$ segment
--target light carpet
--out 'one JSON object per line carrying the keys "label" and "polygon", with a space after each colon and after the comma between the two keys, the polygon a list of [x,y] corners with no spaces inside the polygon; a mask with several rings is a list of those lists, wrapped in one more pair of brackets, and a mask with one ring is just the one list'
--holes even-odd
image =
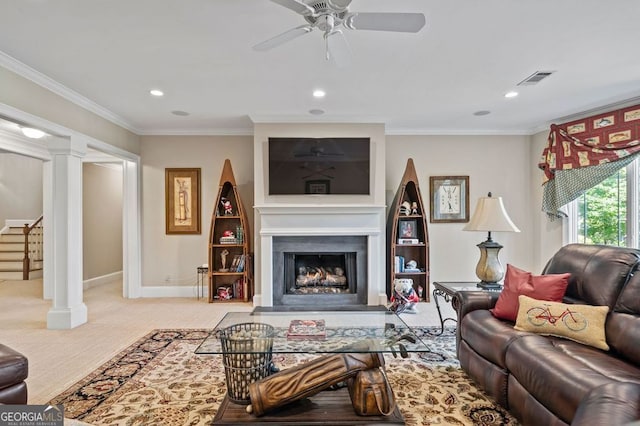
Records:
{"label": "light carpet", "polygon": [[[61,394],[49,402],[53,404],[64,404],[66,417],[94,425],[210,425],[226,393],[224,369],[219,355],[197,355],[193,352],[208,334],[208,330],[177,329],[173,330],[154,330]],[[395,392],[398,405],[408,425],[516,425],[515,419],[477,388],[460,368],[455,357],[455,332],[449,327],[442,336],[432,337],[433,327],[417,327],[415,332],[429,345],[430,352],[413,354],[408,360],[385,355],[388,378]],[[290,354],[275,354],[274,361],[277,366],[284,369],[315,357]]]}

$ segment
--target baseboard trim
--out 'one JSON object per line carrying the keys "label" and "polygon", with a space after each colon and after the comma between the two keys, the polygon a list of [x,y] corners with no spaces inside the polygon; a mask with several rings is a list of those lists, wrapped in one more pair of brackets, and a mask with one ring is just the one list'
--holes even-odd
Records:
{"label": "baseboard trim", "polygon": [[[172,297],[193,298],[197,298],[198,288],[195,286],[141,286],[141,297],[148,298],[167,298]],[[208,294],[206,286],[200,290],[200,297],[206,299]]]}
{"label": "baseboard trim", "polygon": [[83,281],[83,287],[85,290],[88,289],[105,284],[120,280],[121,282],[123,278],[123,271],[118,271],[116,272],[97,277],[93,278]]}

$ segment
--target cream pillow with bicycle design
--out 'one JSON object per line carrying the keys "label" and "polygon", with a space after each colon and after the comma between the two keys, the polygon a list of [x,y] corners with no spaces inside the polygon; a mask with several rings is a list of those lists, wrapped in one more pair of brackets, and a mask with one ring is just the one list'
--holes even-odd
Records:
{"label": "cream pillow with bicycle design", "polygon": [[584,344],[605,350],[609,350],[605,335],[605,322],[609,308],[605,306],[579,305],[537,300],[520,294],[519,299],[519,306],[515,329],[540,334],[566,338]]}

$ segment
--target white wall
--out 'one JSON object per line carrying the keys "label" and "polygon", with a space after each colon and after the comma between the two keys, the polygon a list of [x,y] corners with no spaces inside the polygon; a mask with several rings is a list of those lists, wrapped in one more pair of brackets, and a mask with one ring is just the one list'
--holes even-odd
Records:
{"label": "white wall", "polygon": [[[534,234],[533,229],[530,177],[530,141],[528,136],[387,136],[386,156],[386,200],[389,207],[398,188],[408,158],[413,158],[418,176],[423,201],[428,209],[429,203],[429,176],[469,176],[470,202],[470,215],[474,212],[477,199],[491,191],[494,196],[501,196],[511,218],[521,231],[520,233],[493,233],[493,239],[504,246],[500,253],[500,260],[504,267],[508,262],[527,270],[537,271],[532,248]],[[431,281],[476,281],[475,268],[480,254],[476,245],[486,239],[487,233],[462,231],[464,223],[432,223],[428,222],[430,249]]]}
{"label": "white wall", "polygon": [[542,200],[543,188],[542,186],[544,174],[538,167],[542,153],[547,144],[547,138],[550,131],[546,130],[536,134],[531,137],[531,165],[530,182],[532,197],[533,231],[533,255],[535,270],[541,272],[547,262],[562,245],[562,224],[567,219],[550,221],[542,210]]}
{"label": "white wall", "polygon": [[83,166],[83,279],[86,280],[122,271],[123,257],[122,222],[123,215],[122,208],[123,186],[122,169],[120,165],[107,166],[98,164],[86,163]]}
{"label": "white wall", "polygon": [[[208,237],[213,206],[217,196],[223,164],[226,158],[230,159],[239,192],[248,215],[249,223],[253,223],[253,136],[142,136],[141,141],[142,183],[142,280],[143,286],[194,286],[196,281],[196,267],[208,262]],[[201,235],[165,235],[165,168],[201,168]]]}
{"label": "white wall", "polygon": [[43,214],[43,182],[42,161],[34,158],[8,153],[0,153],[0,229],[4,227],[6,219],[36,219]]}

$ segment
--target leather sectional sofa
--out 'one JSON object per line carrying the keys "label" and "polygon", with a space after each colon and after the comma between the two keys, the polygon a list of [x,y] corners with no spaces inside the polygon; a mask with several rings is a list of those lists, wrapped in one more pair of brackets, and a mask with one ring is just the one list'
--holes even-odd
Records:
{"label": "leather sectional sofa", "polygon": [[499,297],[498,292],[459,292],[453,301],[458,313],[457,348],[460,365],[476,383],[526,425],[620,425],[640,420],[640,270],[640,250],[605,246],[573,244],[561,248],[546,265],[542,274],[571,273],[563,303],[609,306],[604,328],[606,341],[610,349],[606,351],[563,338],[516,330],[513,322],[498,319],[490,312]]}
{"label": "leather sectional sofa", "polygon": [[28,375],[28,362],[27,358],[18,352],[4,345],[0,344],[0,404],[27,404],[27,387],[25,380]]}

